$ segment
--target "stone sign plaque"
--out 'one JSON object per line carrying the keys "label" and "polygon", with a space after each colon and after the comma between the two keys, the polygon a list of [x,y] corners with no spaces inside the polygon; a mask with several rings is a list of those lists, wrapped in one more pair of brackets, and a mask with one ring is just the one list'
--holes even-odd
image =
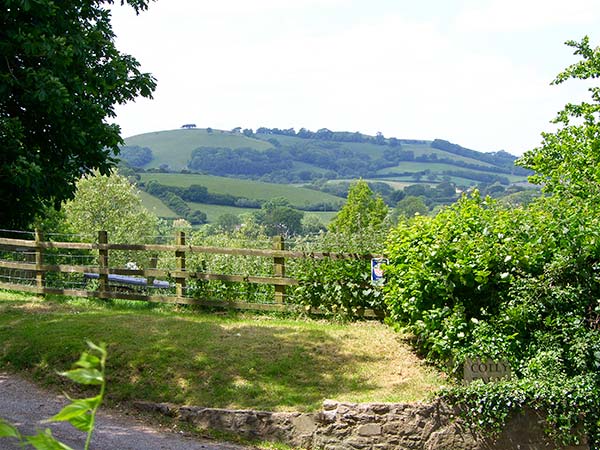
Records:
{"label": "stone sign plaque", "polygon": [[511,375],[511,371],[509,363],[504,360],[495,361],[490,359],[467,359],[464,364],[464,382],[469,383],[478,379],[482,380],[486,383],[502,379],[508,379]]}

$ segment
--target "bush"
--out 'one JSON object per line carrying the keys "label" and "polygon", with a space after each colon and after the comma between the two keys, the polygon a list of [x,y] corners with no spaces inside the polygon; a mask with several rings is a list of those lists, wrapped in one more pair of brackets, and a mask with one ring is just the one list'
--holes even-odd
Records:
{"label": "bush", "polygon": [[[290,260],[290,274],[300,281],[300,285],[293,290],[289,301],[303,306],[306,311],[315,308],[322,312],[339,318],[350,319],[362,316],[365,309],[373,309],[380,312],[386,311],[380,286],[373,286],[370,281],[370,261],[362,259],[307,259]],[[381,252],[384,238],[382,233],[375,233],[367,236],[355,235],[344,235],[328,233],[317,236],[314,240],[302,239],[297,241],[295,249],[300,249],[307,252],[332,252],[360,254]]]}
{"label": "bush", "polygon": [[[389,239],[387,253],[390,259],[386,300],[394,322],[414,333],[416,346],[438,365],[449,365],[456,375],[467,357],[507,359],[512,366],[513,380],[496,385],[475,385],[466,389],[458,388],[445,394],[446,398],[466,405],[473,418],[478,410],[477,423],[492,425],[523,405],[545,409],[555,437],[565,442],[575,442],[579,436],[572,431],[581,426],[589,434],[593,448],[598,448],[598,405],[600,401],[600,336],[598,332],[600,321],[600,236],[598,232],[600,212],[597,206],[566,198],[541,198],[525,208],[504,208],[489,198],[482,199],[476,193],[441,211],[435,218],[419,217],[401,222]],[[482,412],[481,403],[485,401],[490,409]]]}

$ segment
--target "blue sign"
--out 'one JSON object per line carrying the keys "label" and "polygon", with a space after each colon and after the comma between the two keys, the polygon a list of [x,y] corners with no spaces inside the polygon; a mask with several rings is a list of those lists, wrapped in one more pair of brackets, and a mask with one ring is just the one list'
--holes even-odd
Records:
{"label": "blue sign", "polygon": [[389,263],[388,259],[384,258],[371,258],[371,281],[375,284],[383,285],[384,281],[383,265]]}

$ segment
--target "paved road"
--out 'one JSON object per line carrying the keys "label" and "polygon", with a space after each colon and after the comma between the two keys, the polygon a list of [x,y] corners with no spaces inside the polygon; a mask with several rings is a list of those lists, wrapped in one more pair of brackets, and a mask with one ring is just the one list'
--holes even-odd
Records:
{"label": "paved road", "polygon": [[[45,391],[15,375],[0,372],[0,416],[19,428],[23,434],[32,434],[37,429],[51,428],[54,436],[74,449],[83,449],[86,436],[67,423],[51,424],[41,422],[55,414],[67,403],[66,398]],[[97,418],[97,426],[92,439],[91,450],[247,450],[251,448],[230,444],[222,444],[185,436],[172,432],[159,431],[141,422],[118,412],[101,410]],[[21,450],[14,439],[0,439],[0,450]]]}

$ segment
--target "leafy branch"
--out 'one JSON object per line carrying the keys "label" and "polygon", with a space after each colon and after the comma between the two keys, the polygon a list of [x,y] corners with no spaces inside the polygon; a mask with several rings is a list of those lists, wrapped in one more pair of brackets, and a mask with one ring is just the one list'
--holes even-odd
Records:
{"label": "leafy branch", "polygon": [[[80,431],[87,433],[84,450],[88,450],[90,445],[95,424],[96,414],[103,400],[105,391],[105,366],[107,353],[105,344],[96,345],[88,340],[89,351],[84,351],[71,370],[59,373],[64,376],[79,384],[100,386],[99,394],[93,397],[80,399],[72,399],[68,397],[71,403],[67,405],[58,413],[45,422],[68,422]],[[18,429],[0,417],[0,438],[14,438],[18,440],[22,448],[29,446],[39,450],[73,450],[72,448],[60,442],[53,437],[50,429],[40,430],[33,436],[23,436]]]}

